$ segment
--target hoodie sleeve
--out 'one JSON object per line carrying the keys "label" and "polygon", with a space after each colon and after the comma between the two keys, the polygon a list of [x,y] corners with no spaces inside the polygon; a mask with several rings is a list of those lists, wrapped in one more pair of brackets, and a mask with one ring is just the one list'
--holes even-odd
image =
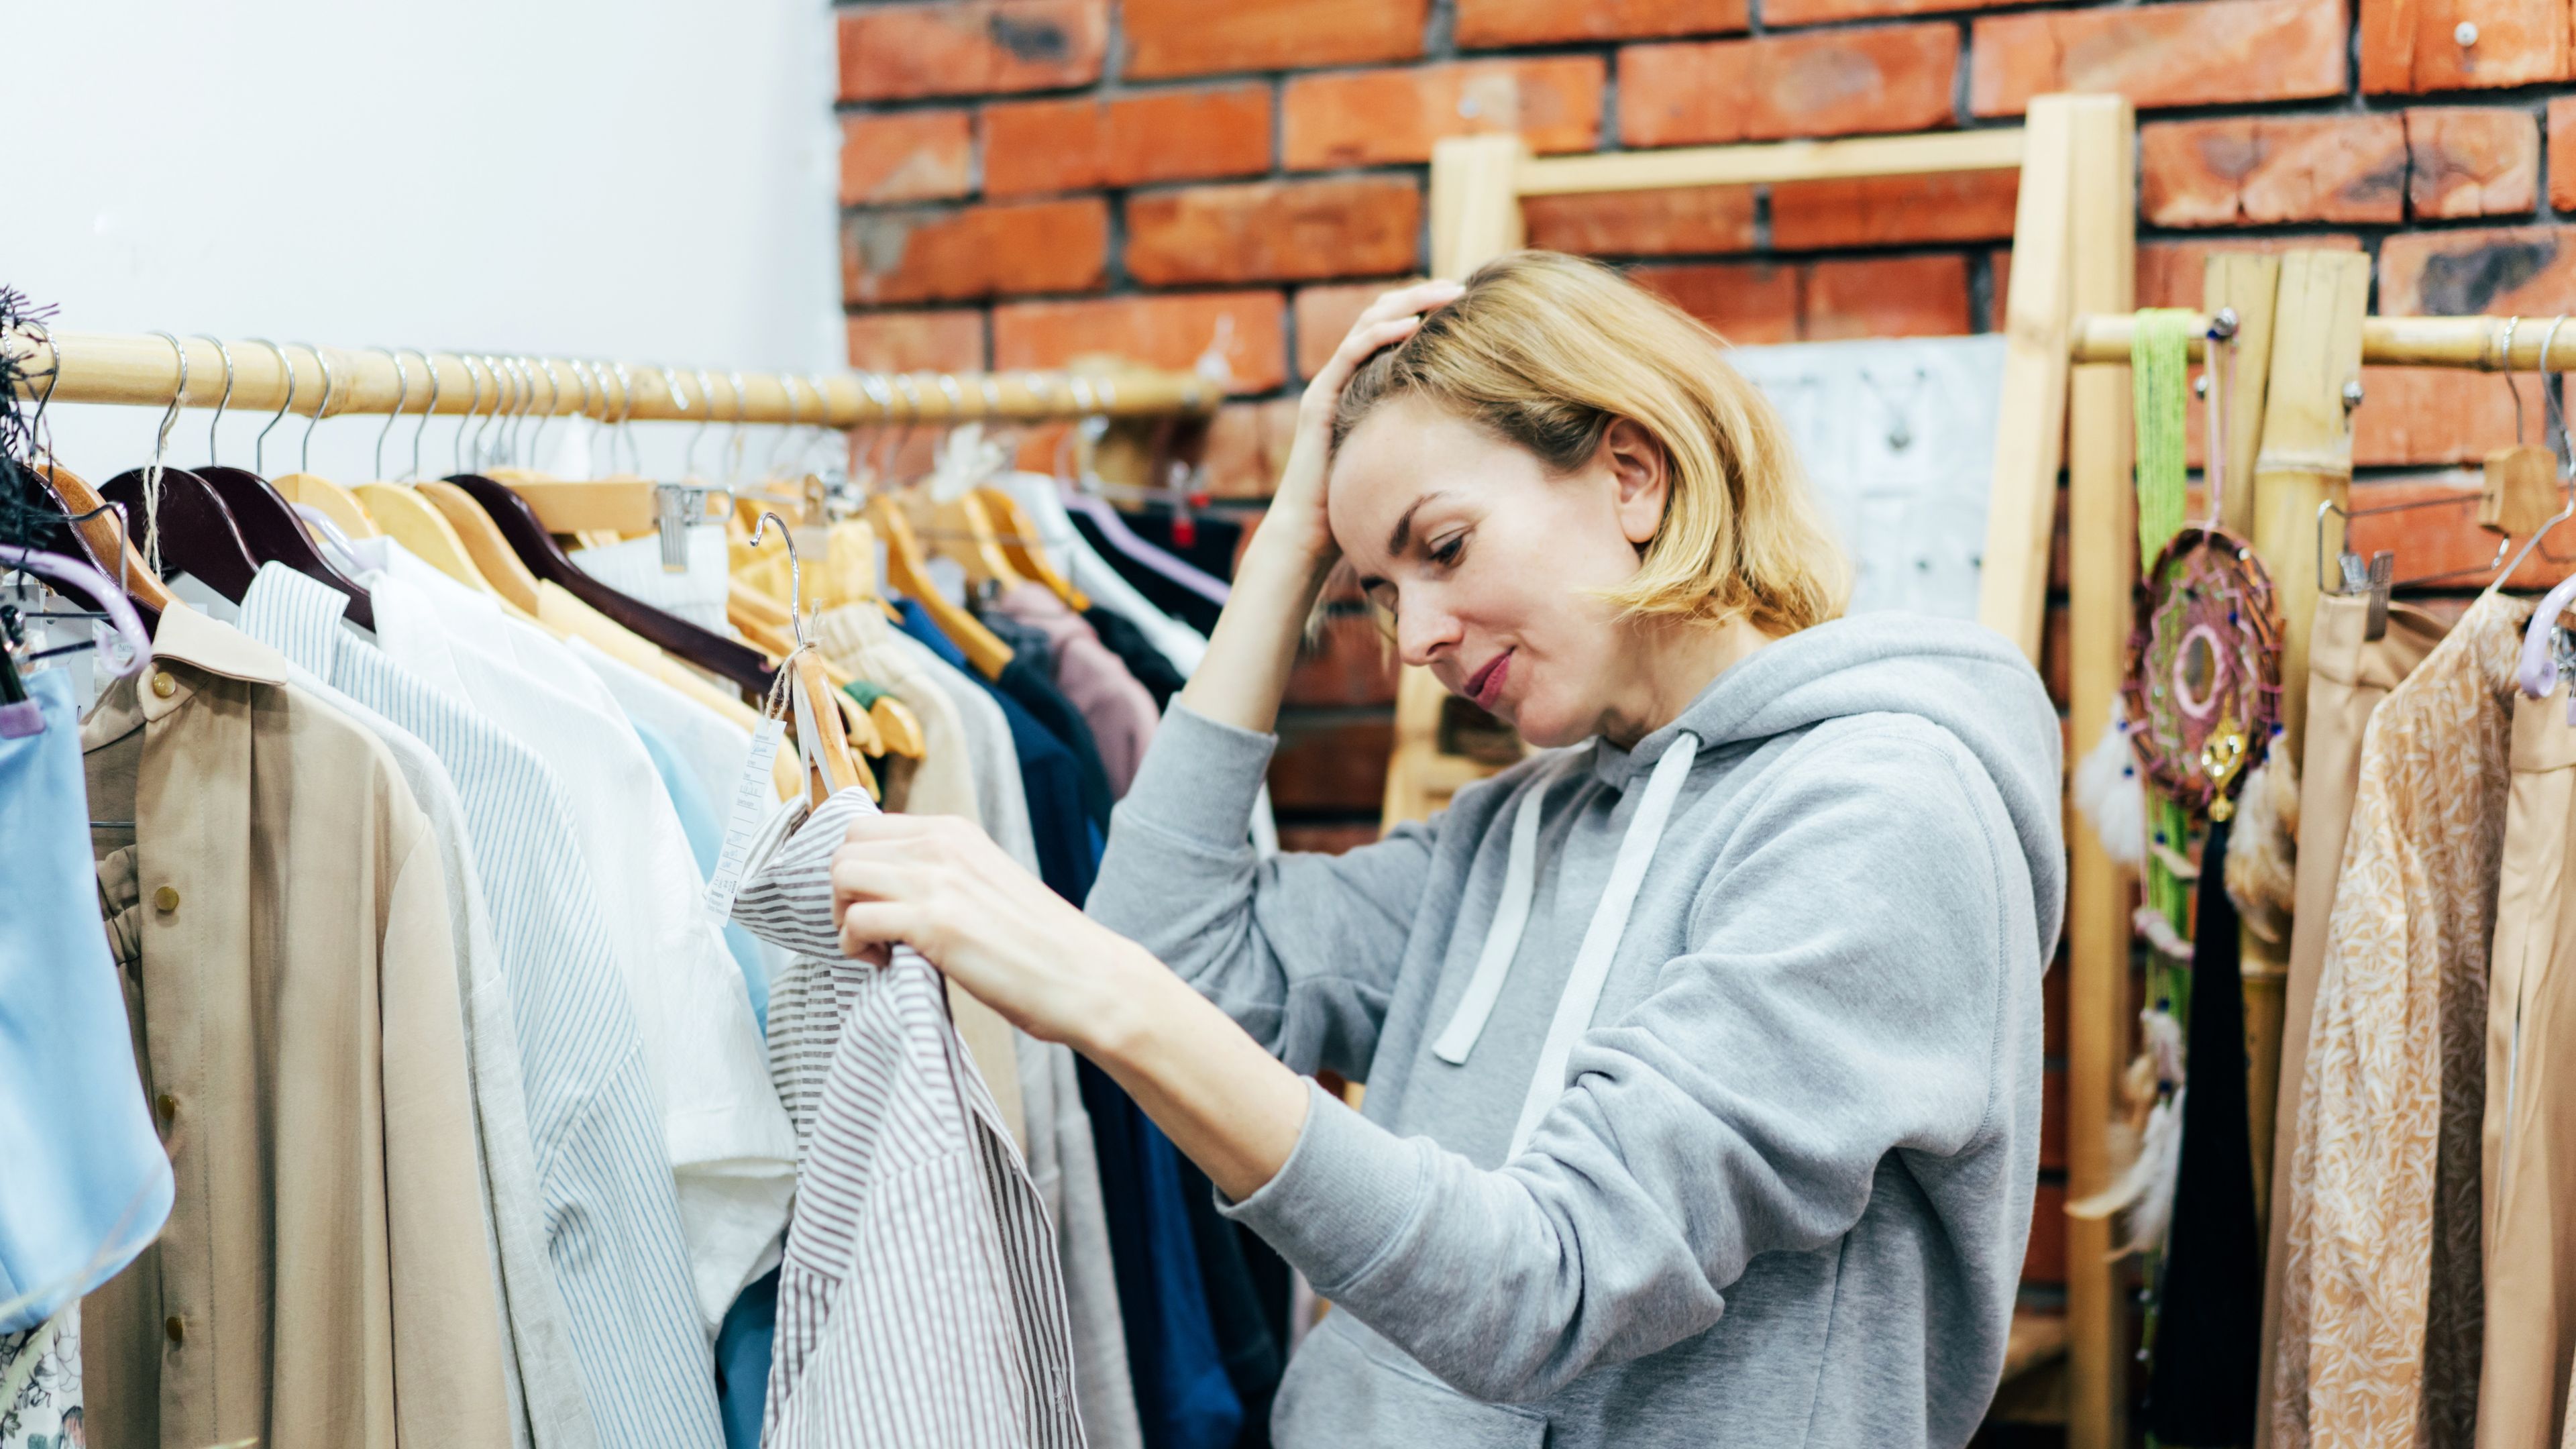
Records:
{"label": "hoodie sleeve", "polygon": [[1891,1153],[1916,1174],[2016,1126],[1998,1100],[2018,1062],[2001,1054],[2008,988],[2038,992],[2027,873],[1998,792],[1961,746],[1917,723],[1810,741],[1811,758],[1762,788],[1691,905],[1690,950],[1666,963],[1646,998],[1582,1036],[1569,1065],[1569,1086],[1522,1155],[1490,1171],[1424,1138],[1399,1138],[1319,1090],[1292,1156],[1272,1182],[1226,1212],[1258,1230],[1327,1297],[1464,1393],[1490,1401],[1530,1401],[1557,1391],[1591,1366],[1645,1355],[1709,1328],[1725,1310],[1725,1294],[1756,1254],[1820,1249],[1856,1225]]}
{"label": "hoodie sleeve", "polygon": [[1356,1079],[1365,1075],[1427,881],[1437,825],[1403,825],[1379,842],[1336,856],[1287,852],[1259,861],[1249,841],[1250,816],[1277,738],[1222,724],[1175,704],[1159,728],[1129,793],[1115,809],[1107,850],[1086,909],[1095,919],[1145,946],[1296,1071],[1333,1070]]}

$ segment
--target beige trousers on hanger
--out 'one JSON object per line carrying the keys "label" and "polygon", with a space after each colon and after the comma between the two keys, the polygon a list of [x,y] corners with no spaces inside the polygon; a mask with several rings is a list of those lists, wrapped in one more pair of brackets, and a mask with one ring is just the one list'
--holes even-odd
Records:
{"label": "beige trousers on hanger", "polygon": [[2489,988],[2487,1080],[2483,1134],[2484,1365],[2480,1388],[2477,1445],[2548,1449],[2560,1444],[2576,1342],[2576,1011],[2576,741],[2563,684],[2549,700],[2517,700],[2511,758],[2512,778]]}
{"label": "beige trousers on hanger", "polygon": [[[2310,646],[2310,671],[2292,928],[2271,1170],[2258,1406],[2272,1403],[2291,1166],[2295,1154],[2303,1070],[2330,916],[2357,784],[2363,731],[2372,710],[2442,640],[2447,624],[2403,603],[2389,606],[2386,632],[2380,640],[2365,639],[2368,604],[2364,598],[2323,595],[2318,598]],[[2269,1412],[2257,1414],[2257,1446],[2268,1440]]]}

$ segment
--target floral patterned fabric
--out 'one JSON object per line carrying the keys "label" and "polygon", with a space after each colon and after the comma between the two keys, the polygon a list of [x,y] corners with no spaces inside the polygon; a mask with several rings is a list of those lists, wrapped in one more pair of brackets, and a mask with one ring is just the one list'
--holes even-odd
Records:
{"label": "floral patterned fabric", "polygon": [[0,1403],[0,1449],[80,1449],[85,1443],[81,1386],[78,1303],[66,1307],[51,1323],[0,1336],[0,1385],[17,1384],[16,1392]]}
{"label": "floral patterned fabric", "polygon": [[2529,603],[2498,595],[2482,598],[2370,717],[2308,1045],[2292,1174],[2271,1429],[2275,1448],[2472,1444],[2482,1326],[2480,1230],[2486,986],[2508,794],[2514,668]]}

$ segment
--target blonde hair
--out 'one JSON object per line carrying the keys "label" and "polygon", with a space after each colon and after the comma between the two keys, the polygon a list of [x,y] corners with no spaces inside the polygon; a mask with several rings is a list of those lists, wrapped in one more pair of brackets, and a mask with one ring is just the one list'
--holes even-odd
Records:
{"label": "blonde hair", "polygon": [[1400,397],[1421,397],[1526,449],[1560,476],[1588,463],[1613,420],[1631,418],[1663,449],[1669,475],[1664,515],[1633,578],[1601,595],[1628,613],[1721,622],[1741,617],[1775,633],[1799,630],[1841,615],[1851,573],[1803,478],[1784,424],[1768,400],[1725,361],[1725,341],[1697,320],[1601,263],[1556,252],[1520,251],[1490,261],[1468,278],[1460,298],[1431,314],[1410,338],[1361,365],[1341,395],[1330,436],[1334,453],[1373,410]]}

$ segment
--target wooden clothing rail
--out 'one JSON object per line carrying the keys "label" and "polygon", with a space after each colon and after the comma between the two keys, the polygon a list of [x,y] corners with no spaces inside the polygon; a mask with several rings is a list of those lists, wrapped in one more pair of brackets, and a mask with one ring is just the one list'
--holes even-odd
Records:
{"label": "wooden clothing rail", "polygon": [[1102,370],[794,374],[538,356],[286,344],[282,354],[265,341],[211,339],[64,331],[25,325],[0,335],[0,344],[25,365],[22,396],[70,402],[210,407],[269,413],[289,406],[291,358],[293,413],[315,418],[350,414],[588,416],[606,422],[641,420],[812,425],[844,429],[863,425],[1116,417],[1212,416],[1225,394],[1221,383],[1198,374],[1119,366]]}
{"label": "wooden clothing rail", "polygon": [[[1431,166],[1431,273],[1460,280],[1482,263],[1525,244],[1521,200],[1536,195],[2018,169],[2020,173],[1999,427],[1981,580],[1980,618],[2040,662],[2061,466],[2068,474],[2071,525],[2104,536],[2127,526],[2131,443],[2127,378],[2105,369],[2071,370],[2069,332],[2078,313],[2123,314],[2132,307],[2134,272],[2134,114],[2124,97],[2058,94],[2034,99],[2022,127],[1918,135],[1533,158],[1517,135],[1470,136],[1438,142]],[[2071,842],[2069,1196],[2108,1185],[2108,1132],[2128,1039],[2129,928],[2121,874],[2081,830]],[[2070,1449],[2108,1449],[2126,1443],[2125,1313],[2110,1254],[2111,1224],[2069,1219],[2066,1317],[2017,1320],[2010,1368],[2044,1367],[2062,1356]],[[1446,693],[1424,670],[1402,672],[1384,811],[1386,824],[1425,817],[1495,766],[1439,748]],[[2128,574],[2087,576],[2080,568],[2071,582],[2073,634],[2115,647],[2075,649],[2071,739],[2089,743],[2105,726],[2128,627]],[[2086,425],[2067,432],[2070,408]]]}

